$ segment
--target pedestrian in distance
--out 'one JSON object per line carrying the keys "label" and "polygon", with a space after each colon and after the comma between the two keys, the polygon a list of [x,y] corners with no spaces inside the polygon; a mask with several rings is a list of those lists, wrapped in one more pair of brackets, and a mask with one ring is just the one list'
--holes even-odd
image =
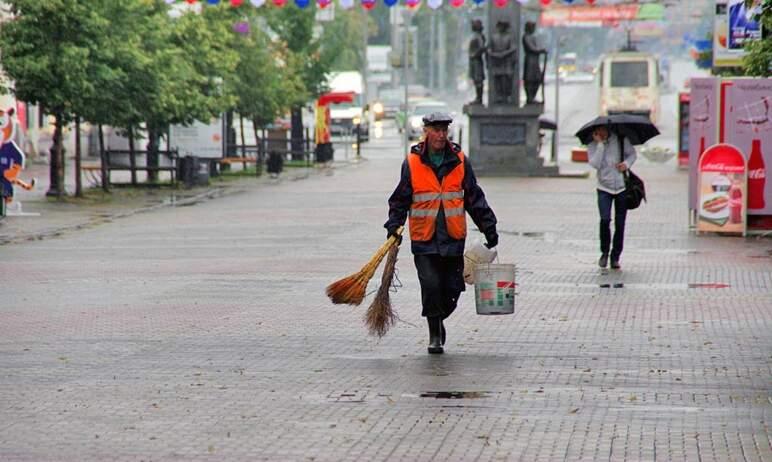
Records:
{"label": "pedestrian in distance", "polygon": [[[625,223],[627,212],[625,204],[625,182],[623,173],[631,167],[637,158],[636,152],[629,140],[623,137],[620,143],[620,136],[605,126],[598,126],[592,132],[592,141],[588,147],[588,163],[597,170],[597,201],[600,218],[599,230],[601,255],[597,264],[602,268],[607,268],[610,256],[612,269],[621,269],[620,258],[623,250],[624,242]],[[613,246],[610,227],[612,204],[614,208],[614,223]]]}
{"label": "pedestrian in distance", "polygon": [[433,113],[423,117],[424,140],[412,147],[402,165],[400,180],[389,199],[389,216],[384,226],[387,230],[387,236],[399,236],[396,231],[408,220],[412,250],[421,288],[422,316],[427,318],[429,333],[428,353],[443,354],[446,337],[444,322],[456,309],[459,296],[466,289],[463,277],[464,249],[467,232],[466,216],[467,212],[486,238],[486,247],[491,248],[498,245],[497,219],[476,179],[472,166],[460,146],[448,140],[448,129],[453,117],[443,113]]}

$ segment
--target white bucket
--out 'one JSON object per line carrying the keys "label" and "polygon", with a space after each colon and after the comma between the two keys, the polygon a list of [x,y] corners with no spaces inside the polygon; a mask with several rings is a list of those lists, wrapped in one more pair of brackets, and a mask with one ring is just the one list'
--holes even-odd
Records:
{"label": "white bucket", "polygon": [[516,270],[514,264],[482,264],[476,266],[474,273],[475,283],[475,297],[477,314],[485,315],[513,314],[515,306],[515,276]]}

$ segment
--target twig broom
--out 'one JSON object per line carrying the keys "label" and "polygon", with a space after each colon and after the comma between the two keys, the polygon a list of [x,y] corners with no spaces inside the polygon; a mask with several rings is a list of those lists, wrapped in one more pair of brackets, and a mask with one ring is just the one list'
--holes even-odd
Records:
{"label": "twig broom", "polygon": [[390,328],[394,325],[398,318],[392,307],[390,299],[390,291],[394,278],[399,246],[395,245],[389,249],[381,279],[381,284],[376,295],[368,309],[365,316],[365,322],[371,335],[383,337]]}
{"label": "twig broom", "polygon": [[[367,285],[370,280],[383,259],[391,248],[397,246],[397,237],[391,236],[375,253],[364,267],[358,272],[330,284],[326,289],[326,293],[334,304],[341,304],[360,305],[365,296]],[[403,227],[397,229],[397,233],[401,235]]]}

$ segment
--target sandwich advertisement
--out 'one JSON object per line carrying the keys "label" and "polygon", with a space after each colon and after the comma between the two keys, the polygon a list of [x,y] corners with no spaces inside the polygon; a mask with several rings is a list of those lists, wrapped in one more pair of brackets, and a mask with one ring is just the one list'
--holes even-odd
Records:
{"label": "sandwich advertisement", "polygon": [[697,232],[706,232],[729,233],[745,235],[747,224],[746,220],[747,198],[747,174],[745,158],[740,150],[730,144],[717,144],[707,149],[700,158],[698,177],[698,209]]}

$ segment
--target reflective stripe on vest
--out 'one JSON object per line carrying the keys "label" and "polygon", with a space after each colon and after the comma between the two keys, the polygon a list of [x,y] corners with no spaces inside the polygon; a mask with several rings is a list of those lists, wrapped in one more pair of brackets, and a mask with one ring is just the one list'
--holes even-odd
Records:
{"label": "reflective stripe on vest", "polygon": [[449,236],[454,239],[463,239],[466,235],[466,217],[464,207],[464,200],[463,181],[465,169],[463,152],[458,151],[458,156],[460,163],[444,177],[441,185],[432,168],[421,161],[420,155],[411,153],[408,157],[408,162],[413,192],[412,202],[409,218],[409,224],[411,240],[416,241],[428,241],[433,238],[436,227],[436,219],[441,206],[444,212],[446,225]]}

